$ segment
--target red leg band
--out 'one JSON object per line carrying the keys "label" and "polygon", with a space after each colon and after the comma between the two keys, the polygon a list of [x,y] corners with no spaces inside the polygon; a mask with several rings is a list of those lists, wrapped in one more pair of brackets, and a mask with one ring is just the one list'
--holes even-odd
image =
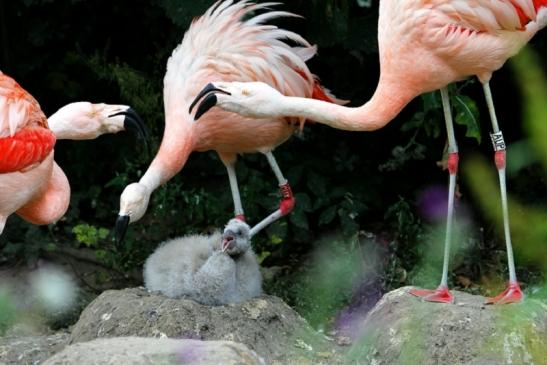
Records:
{"label": "red leg band", "polygon": [[495,163],[498,170],[504,169],[506,166],[506,151],[504,150],[500,150],[502,151],[496,151],[495,154]]}
{"label": "red leg band", "polygon": [[457,173],[458,169],[459,160],[459,156],[458,152],[452,152],[454,153],[449,153],[448,160],[448,169],[450,174],[453,175]]}
{"label": "red leg band", "polygon": [[246,222],[246,218],[245,215],[241,214],[240,215],[236,215],[235,218],[236,219],[237,219],[243,222]]}
{"label": "red leg band", "polygon": [[287,215],[288,214],[294,209],[295,203],[295,199],[293,195],[292,190],[288,182],[285,184],[280,186],[280,188],[282,195],[282,200],[280,203],[279,209],[280,209],[283,216]]}

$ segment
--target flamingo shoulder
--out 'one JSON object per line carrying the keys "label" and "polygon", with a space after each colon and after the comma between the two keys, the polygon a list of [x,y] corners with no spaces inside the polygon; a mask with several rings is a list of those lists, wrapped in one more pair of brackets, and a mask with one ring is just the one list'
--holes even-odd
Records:
{"label": "flamingo shoulder", "polygon": [[487,0],[419,0],[415,8],[418,14],[430,16],[442,24],[450,26],[452,30],[495,33],[505,31],[524,31],[528,23],[537,21],[539,9],[547,6],[547,0],[499,0],[495,1]]}
{"label": "flamingo shoulder", "polygon": [[8,76],[0,72],[0,174],[22,170],[31,167],[37,163],[41,162],[50,154],[53,149],[56,139],[52,131],[48,127],[47,120],[37,101],[16,82]]}
{"label": "flamingo shoulder", "polygon": [[12,78],[0,72],[0,137],[13,136],[19,130],[29,125],[34,125],[47,128],[47,120],[37,101]]}
{"label": "flamingo shoulder", "polygon": [[[484,82],[488,80],[493,72],[501,67],[507,59],[516,54],[530,39],[538,30],[538,10],[532,0],[420,0],[406,7],[410,13],[406,22],[407,29],[401,32],[402,36],[407,36],[404,32],[410,34],[418,42],[412,43],[422,46],[425,52],[446,64],[450,69],[452,74],[451,79],[456,80],[471,76],[476,75]],[[404,1],[409,3],[413,1]]]}

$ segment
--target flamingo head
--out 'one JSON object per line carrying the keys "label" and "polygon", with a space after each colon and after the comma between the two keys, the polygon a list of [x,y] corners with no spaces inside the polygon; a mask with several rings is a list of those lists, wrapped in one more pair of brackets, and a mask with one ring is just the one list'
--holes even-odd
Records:
{"label": "flamingo head", "polygon": [[283,101],[283,96],[279,91],[263,82],[218,82],[209,84],[197,95],[190,108],[190,114],[194,108],[199,102],[194,119],[197,120],[214,106],[217,106],[226,111],[233,112],[245,117],[256,118],[270,118],[277,115],[276,114]]}
{"label": "flamingo head", "polygon": [[233,257],[238,257],[244,254],[250,247],[250,227],[244,222],[238,219],[231,219],[226,226],[222,235],[222,239],[221,250],[229,255]]}
{"label": "flamingo head", "polygon": [[142,218],[146,211],[149,203],[150,193],[149,189],[144,184],[138,183],[132,183],[125,188],[120,197],[120,209],[115,230],[117,240],[119,244],[123,242],[129,224],[137,221]]}
{"label": "flamingo head", "polygon": [[138,114],[130,106],[122,105],[94,104],[87,102],[76,102],[67,105],[58,110],[57,112],[48,118],[51,127],[57,136],[78,140],[93,139],[105,133],[116,133],[123,130],[128,130],[133,132],[146,143],[149,133],[146,126]]}

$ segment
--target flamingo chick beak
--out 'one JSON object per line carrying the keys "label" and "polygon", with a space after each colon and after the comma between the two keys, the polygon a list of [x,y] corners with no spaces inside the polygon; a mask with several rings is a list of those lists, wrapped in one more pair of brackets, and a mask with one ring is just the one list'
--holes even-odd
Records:
{"label": "flamingo chick beak", "polygon": [[129,224],[130,220],[130,216],[128,215],[119,215],[116,222],[115,228],[115,232],[116,242],[118,246],[122,244],[124,240]]}
{"label": "flamingo chick beak", "polygon": [[124,123],[124,129],[129,130],[136,134],[138,139],[142,140],[144,142],[146,150],[149,152],[148,143],[150,136],[149,130],[141,118],[138,114],[133,108],[129,107],[127,110],[110,115],[109,118],[121,115],[125,116]]}
{"label": "flamingo chick beak", "polygon": [[203,100],[198,107],[194,119],[195,121],[199,120],[201,117],[203,115],[213,107],[217,104],[217,98],[215,92],[224,93],[222,94],[230,95],[232,94],[216,87],[210,82],[196,97],[192,103],[189,109],[189,113],[191,114],[194,108],[199,101],[203,98]]}
{"label": "flamingo chick beak", "polygon": [[222,247],[221,251],[224,252],[225,252],[229,249],[233,248],[235,244],[235,237],[232,235],[224,235],[222,243]]}

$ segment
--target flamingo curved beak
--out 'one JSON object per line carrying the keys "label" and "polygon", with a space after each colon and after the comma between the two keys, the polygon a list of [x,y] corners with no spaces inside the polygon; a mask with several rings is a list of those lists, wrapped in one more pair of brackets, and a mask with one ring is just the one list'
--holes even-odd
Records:
{"label": "flamingo curved beak", "polygon": [[196,97],[191,104],[189,111],[190,115],[194,108],[201,99],[203,99],[199,105],[196,111],[194,118],[195,121],[199,120],[203,115],[216,105],[218,100],[215,93],[222,93],[228,95],[232,94],[216,87],[212,83],[208,83],[205,87]]}
{"label": "flamingo curved beak", "polygon": [[115,232],[116,242],[119,246],[123,243],[130,221],[130,216],[128,215],[118,215],[118,216],[115,227]]}
{"label": "flamingo curved beak", "polygon": [[150,152],[148,142],[150,137],[150,133],[146,125],[138,114],[133,108],[129,107],[127,110],[113,114],[108,116],[109,118],[122,115],[125,116],[124,123],[124,129],[132,132],[136,135],[138,139],[143,141],[147,152]]}

